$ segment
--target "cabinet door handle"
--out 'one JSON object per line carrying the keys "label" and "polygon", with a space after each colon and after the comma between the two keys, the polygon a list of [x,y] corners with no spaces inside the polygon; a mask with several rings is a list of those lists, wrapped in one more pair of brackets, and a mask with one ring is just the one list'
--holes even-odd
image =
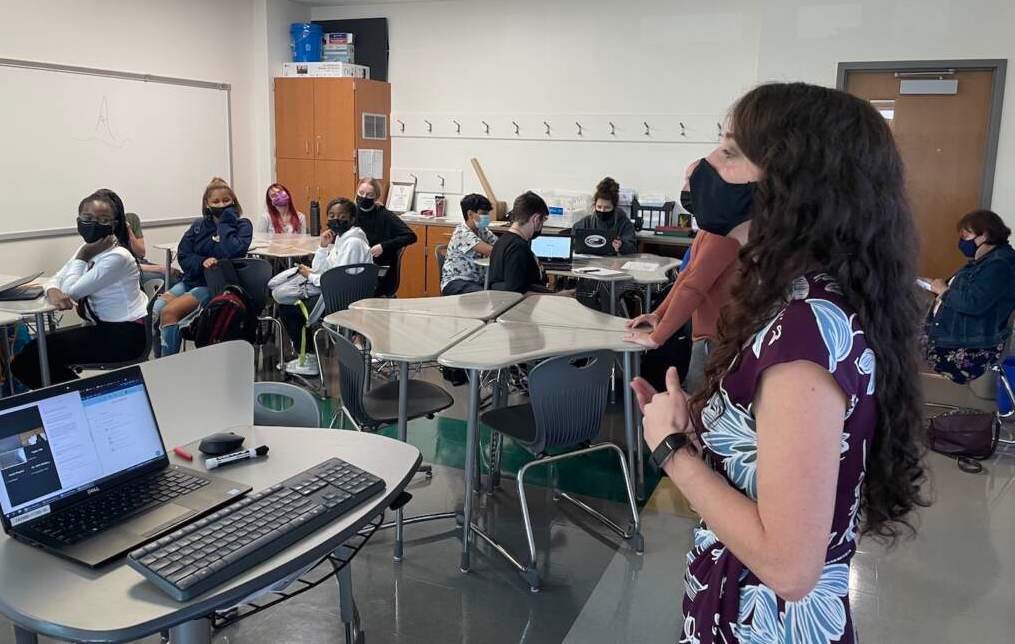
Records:
{"label": "cabinet door handle", "polygon": [[305,154],[309,155],[309,139],[305,139]]}
{"label": "cabinet door handle", "polygon": [[315,147],[315,157],[320,157],[320,150],[319,152],[320,144],[320,136],[316,136]]}

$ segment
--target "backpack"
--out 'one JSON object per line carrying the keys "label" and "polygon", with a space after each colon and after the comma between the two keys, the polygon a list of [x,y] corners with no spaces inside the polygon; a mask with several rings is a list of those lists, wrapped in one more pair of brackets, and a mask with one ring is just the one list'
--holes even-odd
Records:
{"label": "backpack", "polygon": [[231,284],[224,287],[223,291],[210,300],[187,330],[189,337],[198,348],[232,340],[244,340],[253,344],[257,327],[257,320],[250,300],[241,287]]}

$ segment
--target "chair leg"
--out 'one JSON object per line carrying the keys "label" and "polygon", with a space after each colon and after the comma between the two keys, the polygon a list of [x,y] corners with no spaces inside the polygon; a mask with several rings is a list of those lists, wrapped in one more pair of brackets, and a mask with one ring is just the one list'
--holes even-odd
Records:
{"label": "chair leg", "polygon": [[643,537],[640,532],[640,518],[638,514],[632,479],[624,452],[618,447],[610,442],[597,445],[558,456],[550,457],[554,461],[606,449],[614,451],[621,462],[621,467],[633,523],[626,531],[611,519],[580,500],[565,492],[559,492],[559,498],[567,501],[602,523],[630,543],[638,554],[643,553],[644,547]]}
{"label": "chair leg", "polygon": [[537,557],[532,525],[524,487],[524,476],[530,467],[540,461],[533,461],[525,465],[519,470],[516,483],[522,512],[524,525],[530,556],[528,567],[520,572],[529,584],[531,592],[538,592],[540,588],[540,578],[536,565]]}
{"label": "chair leg", "polygon": [[329,391],[326,377],[321,358],[322,352],[321,354],[320,336],[322,332],[326,333],[328,332],[323,326],[314,331],[313,338],[314,349],[319,371],[319,375],[321,382],[322,393],[325,398],[329,398]]}

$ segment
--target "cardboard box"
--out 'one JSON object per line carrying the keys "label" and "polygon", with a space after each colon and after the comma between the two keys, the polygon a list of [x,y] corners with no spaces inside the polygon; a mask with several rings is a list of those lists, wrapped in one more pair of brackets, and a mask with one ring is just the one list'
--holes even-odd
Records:
{"label": "cardboard box", "polygon": [[348,77],[370,79],[369,67],[339,62],[324,62],[294,63],[288,62],[282,64],[282,77]]}
{"label": "cardboard box", "polygon": [[354,44],[354,34],[342,32],[330,32],[324,34],[324,44],[326,47],[330,45],[350,45]]}

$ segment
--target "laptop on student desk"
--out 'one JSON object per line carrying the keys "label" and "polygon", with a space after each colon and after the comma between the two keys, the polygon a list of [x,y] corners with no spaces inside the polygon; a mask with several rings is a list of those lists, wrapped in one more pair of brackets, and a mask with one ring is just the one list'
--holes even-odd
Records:
{"label": "laptop on student desk", "polygon": [[40,272],[4,283],[0,283],[0,301],[34,300],[43,294],[43,287],[38,285],[25,285],[41,276],[42,272]]}
{"label": "laptop on student desk", "polygon": [[0,401],[0,501],[3,528],[11,537],[95,568],[175,529],[185,523],[234,501],[252,489],[248,486],[170,464],[140,368],[130,367],[90,378],[59,385]]}
{"label": "laptop on student desk", "polygon": [[561,236],[541,235],[531,241],[531,250],[546,270],[572,270],[572,241],[570,236]]}
{"label": "laptop on student desk", "polygon": [[593,255],[597,256],[614,255],[616,254],[613,247],[613,241],[618,238],[615,233],[607,231],[579,230],[574,230],[574,253],[581,255]]}

